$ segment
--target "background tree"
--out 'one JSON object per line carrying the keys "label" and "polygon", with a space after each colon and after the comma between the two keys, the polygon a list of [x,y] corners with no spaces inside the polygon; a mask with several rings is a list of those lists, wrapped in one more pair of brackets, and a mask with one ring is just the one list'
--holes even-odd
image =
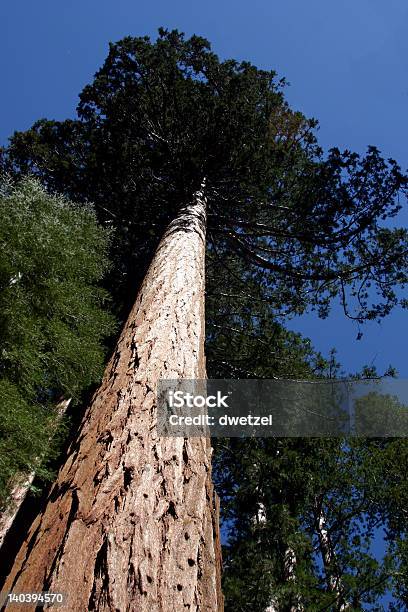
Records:
{"label": "background tree", "polygon": [[[398,439],[389,436],[395,435],[395,425],[407,409],[396,399],[378,392],[370,392],[356,400],[356,411],[362,412],[365,418],[365,432],[368,436],[381,434],[382,438],[288,439],[217,440],[214,469],[217,487],[222,497],[222,524],[225,535],[224,558],[224,588],[227,609],[264,611],[273,602],[272,610],[304,609],[309,610],[373,610],[403,609],[406,605],[406,485],[406,460],[407,446],[403,428]],[[292,580],[288,580],[286,550],[293,551]],[[394,595],[393,604],[381,604],[383,594]],[[363,383],[368,390],[377,388],[372,381]],[[383,540],[383,552],[378,554],[378,544]],[[310,371],[309,380],[317,374]],[[392,408],[393,419],[388,418]],[[369,429],[373,423],[374,433]]]}
{"label": "background tree", "polygon": [[109,232],[97,224],[93,209],[89,206],[74,204],[62,197],[49,195],[37,180],[25,179],[15,184],[3,178],[0,193],[0,345],[0,507],[5,509],[10,491],[16,479],[35,471],[43,476],[47,476],[46,461],[52,450],[50,435],[55,428],[56,404],[63,398],[72,398],[77,405],[84,390],[100,378],[105,357],[104,339],[114,331],[114,320],[108,310],[109,300],[107,292],[98,285],[108,268]]}

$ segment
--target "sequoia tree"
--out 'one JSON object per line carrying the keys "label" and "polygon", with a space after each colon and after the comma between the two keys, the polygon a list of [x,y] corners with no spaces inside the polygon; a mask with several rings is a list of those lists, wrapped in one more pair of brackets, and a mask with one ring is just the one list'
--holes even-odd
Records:
{"label": "sequoia tree", "polygon": [[[40,121],[27,133],[15,134],[2,162],[10,172],[32,171],[50,186],[95,203],[101,220],[115,227],[113,285],[118,312],[124,313],[137,287],[139,293],[99,389],[85,415],[79,435],[51,493],[44,514],[38,518],[20,552],[6,585],[15,590],[78,590],[69,609],[138,610],[221,609],[222,601],[218,585],[217,533],[210,476],[209,441],[157,438],[155,386],[160,378],[204,377],[204,234],[207,215],[209,278],[209,339],[222,348],[226,331],[249,321],[247,333],[260,337],[265,320],[251,317],[251,284],[256,283],[259,297],[276,317],[313,306],[325,317],[331,297],[340,296],[346,315],[360,320],[385,316],[400,299],[394,288],[407,280],[407,231],[381,226],[381,220],[395,216],[400,207],[396,197],[407,182],[394,160],[385,161],[373,146],[364,157],[334,149],[324,157],[313,134],[314,123],[288,107],[274,72],[259,70],[247,62],[219,61],[204,39],[161,30],[158,40],[126,38],[111,47],[108,58],[91,85],[82,91],[77,120],[64,122]],[[224,372],[234,365],[216,356]]]}
{"label": "sequoia tree", "polygon": [[184,207],[170,225],[159,246],[107,369],[101,386],[84,417],[78,442],[74,445],[53,489],[46,510],[33,525],[6,585],[8,589],[26,592],[44,590],[69,593],[66,605],[70,610],[179,610],[184,609],[215,610],[223,608],[219,584],[220,565],[210,466],[211,447],[207,438],[160,438],[156,433],[155,390],[160,378],[204,379],[205,375],[204,346],[204,299],[205,200],[202,192],[198,192],[189,206]]}

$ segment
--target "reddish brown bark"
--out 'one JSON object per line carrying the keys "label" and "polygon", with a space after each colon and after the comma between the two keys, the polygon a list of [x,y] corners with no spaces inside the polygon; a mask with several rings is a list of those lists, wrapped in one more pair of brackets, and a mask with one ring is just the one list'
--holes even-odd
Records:
{"label": "reddish brown bark", "polygon": [[205,199],[202,192],[198,192],[190,206],[183,209],[167,230],[159,246],[106,371],[102,383],[84,417],[79,436],[75,442],[51,492],[45,511],[34,523],[17,557],[4,589],[11,591],[41,591],[64,592],[68,597],[65,610],[84,612],[88,610],[149,612],[214,611],[223,609],[220,581],[220,550],[211,474],[211,448],[208,438],[160,438],[156,430],[156,385],[159,379],[205,378],[204,332]]}

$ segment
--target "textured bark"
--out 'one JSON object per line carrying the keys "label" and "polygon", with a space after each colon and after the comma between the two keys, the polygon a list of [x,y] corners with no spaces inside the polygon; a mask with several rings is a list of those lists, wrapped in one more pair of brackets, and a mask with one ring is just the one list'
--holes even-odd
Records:
{"label": "textured bark", "polygon": [[[8,533],[9,532],[19,510],[23,503],[36,475],[35,469],[28,476],[16,478],[13,485],[7,507],[4,511],[0,513],[0,549]],[[63,400],[56,406],[57,416],[56,428],[61,418],[67,410],[70,403],[71,399]],[[41,457],[36,459],[41,462]]]}
{"label": "textured bark", "polygon": [[156,385],[159,379],[205,379],[204,329],[205,197],[201,190],[169,226],[159,246],[106,371],[102,383],[85,415],[78,438],[75,442],[52,490],[44,513],[33,524],[5,585],[5,590],[65,592],[69,598],[64,608],[73,612],[89,610],[150,612],[213,611],[224,609],[220,587],[220,554],[216,510],[211,479],[211,446],[208,438],[159,438],[156,429]]}

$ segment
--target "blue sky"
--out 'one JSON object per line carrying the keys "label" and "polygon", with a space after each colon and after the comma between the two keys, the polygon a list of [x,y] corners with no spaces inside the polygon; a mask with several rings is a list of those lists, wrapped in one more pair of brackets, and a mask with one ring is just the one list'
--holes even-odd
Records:
{"label": "blue sky", "polygon": [[[108,42],[129,35],[155,35],[158,27],[177,28],[189,34],[196,33],[208,37],[219,56],[247,59],[260,67],[274,69],[292,84],[286,94],[291,105],[320,121],[319,140],[324,147],[338,146],[363,152],[368,144],[376,144],[386,156],[395,157],[405,170],[408,166],[406,109],[408,101],[408,40],[406,36],[408,9],[407,0],[347,0],[332,2],[325,0],[253,0],[247,3],[240,0],[209,0],[205,3],[184,0],[139,2],[135,0],[72,0],[65,2],[50,0],[3,0],[0,7],[0,72],[1,76],[0,119],[0,140],[3,144],[12,131],[26,129],[39,117],[63,119],[74,114],[78,94],[101,64],[107,52]],[[316,347],[326,354],[332,346],[337,348],[339,358],[347,372],[356,371],[364,364],[374,363],[381,371],[391,363],[397,367],[401,376],[408,376],[405,354],[405,325],[407,313],[396,311],[380,325],[373,323],[365,326],[363,339],[356,342],[356,326],[343,318],[336,306],[331,317],[323,322],[310,315],[292,322],[291,327],[310,336]],[[400,221],[407,226],[408,214],[405,209]]]}

